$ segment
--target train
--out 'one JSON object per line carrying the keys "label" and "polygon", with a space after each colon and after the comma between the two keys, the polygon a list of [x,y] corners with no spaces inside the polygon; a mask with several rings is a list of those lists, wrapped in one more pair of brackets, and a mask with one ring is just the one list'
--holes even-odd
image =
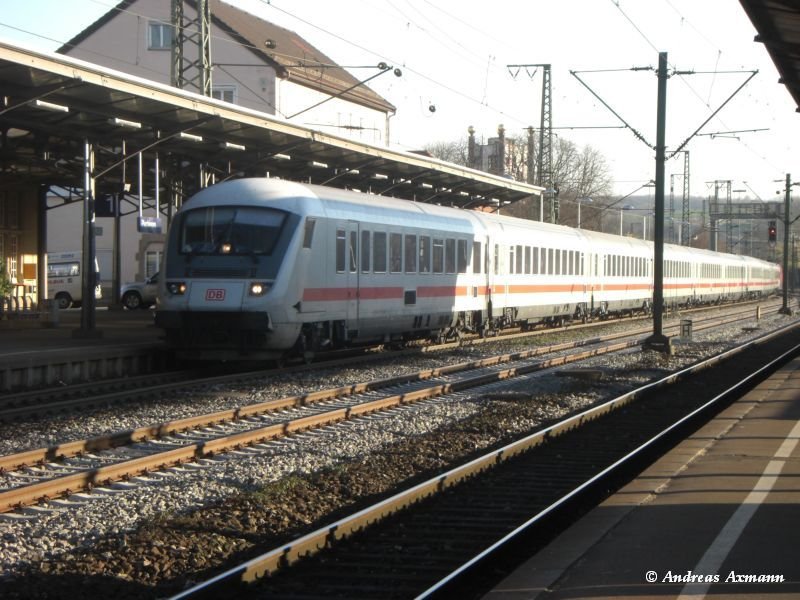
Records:
{"label": "train", "polygon": [[[168,233],[158,292],[156,325],[164,330],[166,342],[179,358],[198,360],[270,360],[294,355],[308,357],[327,349],[368,343],[400,344],[419,339],[452,339],[468,331],[488,335],[501,329],[607,317],[615,313],[652,310],[653,280],[653,242],[485,212],[443,206],[271,178],[243,178],[213,185],[192,196],[178,211]],[[780,266],[754,258],[668,244],[664,247],[664,306],[711,303],[770,295],[781,287]]]}

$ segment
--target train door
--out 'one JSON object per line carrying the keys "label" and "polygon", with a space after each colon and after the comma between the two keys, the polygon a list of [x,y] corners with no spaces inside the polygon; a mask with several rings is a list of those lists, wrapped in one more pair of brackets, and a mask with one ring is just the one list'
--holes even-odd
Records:
{"label": "train door", "polygon": [[360,226],[358,222],[352,221],[348,221],[346,225],[347,245],[346,275],[347,273],[346,316],[349,331],[358,330],[360,292],[359,259],[359,250]]}

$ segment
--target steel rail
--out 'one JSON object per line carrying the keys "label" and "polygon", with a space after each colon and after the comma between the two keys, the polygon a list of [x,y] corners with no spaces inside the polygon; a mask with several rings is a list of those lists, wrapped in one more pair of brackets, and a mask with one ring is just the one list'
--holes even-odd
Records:
{"label": "steel rail", "polygon": [[[80,383],[59,388],[46,388],[6,394],[0,392],[0,422],[8,422],[39,414],[55,414],[95,406],[137,400],[152,394],[162,394],[174,389],[257,379],[278,373],[282,374],[312,370],[321,367],[343,366],[355,361],[351,358],[329,358],[313,365],[298,365],[280,369],[263,369],[203,377],[199,379],[181,380],[152,385],[153,375],[127,377],[87,383]],[[429,352],[544,335],[558,331],[579,331],[583,329],[595,328],[630,320],[634,321],[646,318],[641,316],[618,317],[611,321],[600,321],[574,324],[564,328],[551,328],[531,330],[515,333],[505,333],[495,337],[481,338],[477,335],[464,337],[458,341],[405,349],[400,353]],[[368,349],[358,356],[358,361],[385,359],[386,355]],[[183,376],[180,371],[155,376],[160,379],[174,379]],[[731,306],[738,310],[745,306],[764,303],[760,300],[741,302]],[[682,310],[682,314],[709,310],[709,306]],[[773,306],[767,305],[763,308],[770,311]],[[139,385],[146,380],[148,385]]]}
{"label": "steel rail", "polygon": [[[419,390],[394,395],[345,408],[338,409],[289,421],[196,443],[144,457],[95,468],[89,470],[7,490],[0,493],[0,513],[12,511],[24,506],[44,501],[86,489],[191,461],[209,457],[227,451],[264,442],[315,427],[321,427],[374,412],[465,390],[474,387],[522,375],[531,372],[633,347],[639,344],[639,339],[627,342],[622,342],[565,356],[542,360],[525,366],[506,369],[465,379],[457,382],[437,385]],[[158,434],[158,427],[135,430],[142,435]],[[78,451],[82,442],[76,442],[74,446],[64,445],[67,450]],[[12,456],[8,462],[12,463],[17,459]]]}
{"label": "steel rail", "polygon": [[[526,365],[504,369],[450,383],[437,385],[322,413],[220,437],[141,457],[16,487],[0,492],[0,513],[9,511],[98,486],[179,465],[250,445],[258,444],[304,430],[325,426],[374,412],[469,389],[536,371],[638,346],[641,341],[637,339],[587,350],[569,355],[547,359]],[[84,440],[26,452],[3,458],[7,468],[22,461],[38,459],[40,463],[52,456],[58,458],[70,453],[74,456],[82,453],[110,448],[120,440],[131,439],[130,443],[141,441],[192,428],[196,428],[253,415],[264,408],[258,404],[209,415],[205,415],[90,440]],[[513,354],[498,356],[426,372],[453,372],[471,365],[492,366],[513,356],[525,359],[542,352],[542,348]],[[356,384],[306,395],[312,397],[321,394],[330,398],[346,394],[368,391],[368,384]],[[298,396],[261,404],[272,404],[272,410],[297,406]],[[307,403],[307,396],[299,397],[300,403]],[[721,323],[709,323],[703,327],[715,327]],[[398,377],[387,380],[394,386]],[[738,319],[734,317],[722,323]],[[622,334],[610,334],[616,338]],[[623,337],[632,337],[629,332]],[[586,345],[584,340],[577,345]]]}
{"label": "steel rail", "polygon": [[[247,405],[213,413],[195,416],[115,433],[110,435],[58,444],[52,446],[28,450],[0,457],[0,473],[8,472],[29,466],[146,441],[164,436],[286,409],[306,406],[311,404],[394,386],[416,382],[513,361],[522,360],[541,355],[648,333],[650,329],[642,328],[634,331],[618,332],[571,342],[565,342],[448,366],[423,370],[415,373],[334,388]],[[709,318],[710,324],[697,326],[698,330],[738,320],[739,312],[725,320],[715,317]],[[217,376],[203,379],[203,383],[216,382],[228,376]],[[152,386],[152,392],[162,392],[161,386]]]}
{"label": "steel rail", "polygon": [[[565,432],[629,404],[648,392],[668,385],[682,378],[724,361],[750,348],[800,327],[800,323],[793,323],[683,369],[556,423],[524,438],[448,471],[373,505],[276,548],[173,596],[171,600],[179,600],[213,594],[218,587],[238,583],[250,583],[271,575],[304,557],[317,553],[336,541],[344,538],[380,520],[503,462]],[[550,513],[566,498],[539,512],[540,518]],[[758,375],[751,374],[734,386],[737,390]],[[450,576],[419,597],[424,597],[450,580]],[[469,566],[478,561],[481,555],[470,560]],[[705,410],[715,401],[709,401],[700,410]],[[652,440],[641,446],[646,447],[657,442]],[[679,426],[675,423],[669,430]]]}
{"label": "steel rail", "polygon": [[[691,422],[725,400],[739,394],[754,381],[777,370],[800,353],[800,344],[798,344],[700,406],[631,451],[555,502],[538,513],[483,551],[468,561],[422,593],[417,596],[415,600],[421,600],[435,596],[457,579],[475,567],[523,533],[569,502],[596,484],[610,477],[624,466],[645,453],[687,424]],[[722,355],[714,362],[721,362],[744,349],[736,348]],[[689,368],[694,372],[711,365],[700,364]],[[768,334],[754,343],[762,343],[774,334]],[[676,379],[668,377],[661,380],[670,383]]]}

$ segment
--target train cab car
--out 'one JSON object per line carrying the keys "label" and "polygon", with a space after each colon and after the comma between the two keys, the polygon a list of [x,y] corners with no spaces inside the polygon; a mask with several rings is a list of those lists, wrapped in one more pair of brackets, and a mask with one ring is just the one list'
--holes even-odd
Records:
{"label": "train cab car", "polygon": [[222,183],[196,194],[178,213],[169,234],[156,323],[165,330],[169,346],[186,358],[276,358],[289,351],[304,353],[355,343],[443,335],[461,321],[480,322],[486,287],[484,269],[479,265],[485,256],[485,231],[474,213],[391,199],[320,187],[267,179],[248,179]]}

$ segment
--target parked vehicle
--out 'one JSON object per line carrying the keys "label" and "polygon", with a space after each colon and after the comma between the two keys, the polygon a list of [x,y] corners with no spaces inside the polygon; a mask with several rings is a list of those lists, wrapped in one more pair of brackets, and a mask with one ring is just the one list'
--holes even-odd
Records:
{"label": "parked vehicle", "polygon": [[[59,309],[65,309],[74,306],[80,306],[82,299],[82,252],[58,252],[56,253],[48,253],[47,257],[48,263],[48,291],[47,298],[56,300]],[[94,286],[96,299],[102,299],[99,264],[95,258]]]}
{"label": "parked vehicle", "polygon": [[122,305],[127,309],[134,310],[139,308],[145,309],[155,305],[157,293],[157,288],[159,273],[157,272],[142,282],[130,282],[126,283],[121,287],[120,296]]}

